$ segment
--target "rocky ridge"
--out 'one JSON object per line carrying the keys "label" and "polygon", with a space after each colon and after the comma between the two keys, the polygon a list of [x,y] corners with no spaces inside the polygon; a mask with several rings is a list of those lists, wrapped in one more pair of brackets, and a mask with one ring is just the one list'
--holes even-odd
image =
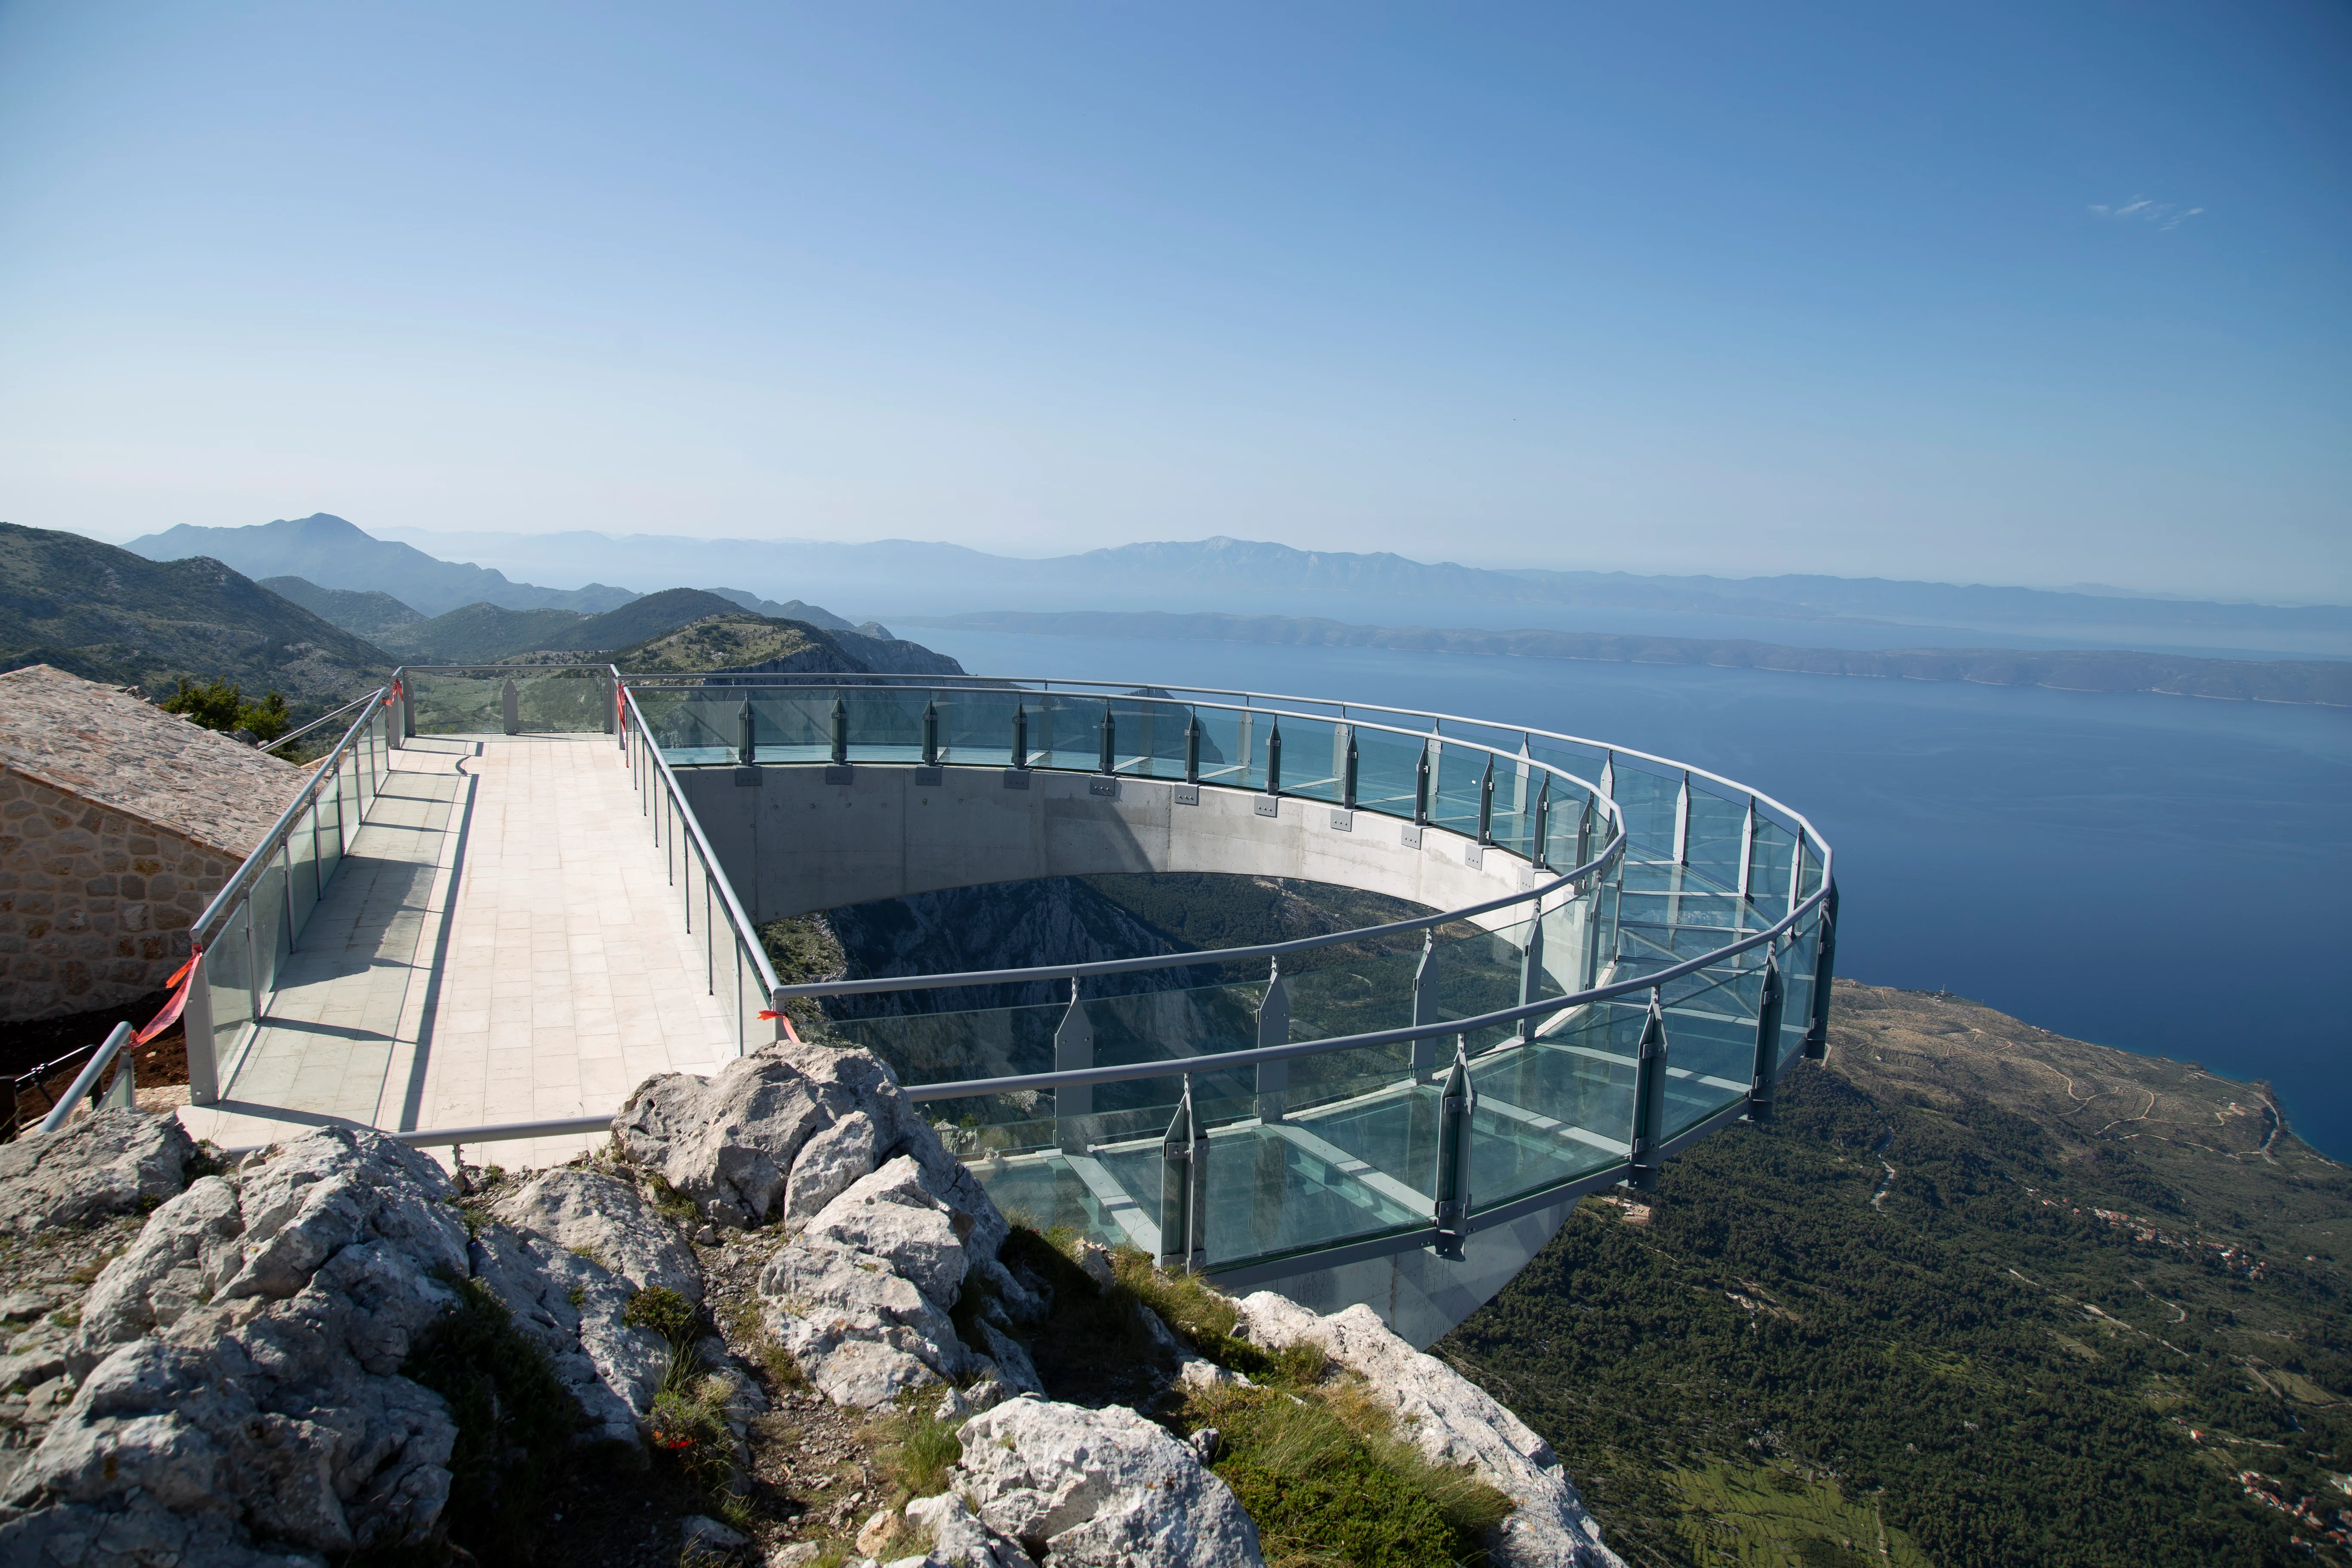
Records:
{"label": "rocky ridge", "polygon": [[[613,1157],[499,1181],[486,1196],[407,1145],[368,1130],[326,1129],[214,1172],[172,1121],[111,1110],[15,1148],[0,1195],[25,1247],[76,1237],[86,1295],[70,1266],[0,1309],[46,1313],[11,1349],[10,1447],[0,1449],[0,1564],[325,1564],[360,1548],[446,1541],[466,1408],[418,1380],[420,1354],[442,1326],[483,1302],[531,1345],[566,1396],[571,1442],[632,1456],[656,1487],[684,1421],[716,1429],[709,1510],[682,1519],[667,1550],[683,1561],[835,1562],[861,1502],[870,1508],[856,1550],[894,1568],[1148,1568],[1264,1562],[1258,1527],[1213,1465],[1216,1441],[1171,1415],[1190,1387],[1248,1379],[1203,1357],[1139,1300],[1129,1304],[1158,1396],[1092,1406],[1048,1396],[1037,1357],[1062,1329],[1074,1270],[1087,1292],[1112,1282],[1108,1255],[1081,1247],[1040,1265],[1042,1238],[1015,1231],[875,1058],[865,1053],[780,1043],[708,1078],[669,1074],[642,1084],[616,1121]],[[1547,1447],[1491,1400],[1358,1310],[1325,1319],[1264,1293],[1235,1308],[1251,1342],[1271,1350],[1309,1340],[1393,1401],[1400,1427],[1434,1462],[1472,1471],[1516,1504],[1487,1544],[1495,1564],[1613,1564]],[[846,1481],[822,1510],[770,1483],[772,1448],[824,1442]],[[921,1484],[879,1482],[871,1433],[945,1435],[949,1458]],[[110,1173],[94,1206],[60,1208],[58,1173],[93,1157]]]}

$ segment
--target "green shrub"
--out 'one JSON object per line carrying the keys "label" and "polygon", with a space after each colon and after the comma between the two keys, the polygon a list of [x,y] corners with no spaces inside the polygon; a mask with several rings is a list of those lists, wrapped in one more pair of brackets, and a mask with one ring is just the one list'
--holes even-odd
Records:
{"label": "green shrub", "polygon": [[1394,1430],[1388,1411],[1360,1380],[1349,1375],[1302,1398],[1277,1389],[1227,1386],[1195,1392],[1181,1412],[1186,1426],[1217,1426],[1224,1446],[1215,1471],[1231,1485],[1260,1530],[1273,1568],[1389,1568],[1483,1562],[1483,1537],[1509,1512],[1511,1501],[1465,1468],[1431,1462]]}
{"label": "green shrub", "polygon": [[194,687],[183,678],[174,690],[158,704],[164,711],[185,715],[203,727],[224,733],[245,728],[265,743],[284,734],[292,723],[285,697],[273,689],[257,702],[244,700],[239,686],[218,680]]}
{"label": "green shrub", "polygon": [[444,1397],[458,1433],[449,1463],[453,1487],[446,1514],[452,1537],[486,1561],[524,1560],[542,1509],[585,1418],[537,1342],[514,1325],[502,1300],[480,1280],[443,1276],[458,1298],[454,1306],[418,1334],[402,1373]]}
{"label": "green shrub", "polygon": [[675,1347],[694,1339],[699,1320],[699,1310],[676,1292],[666,1288],[656,1287],[636,1292],[625,1306],[623,1317],[624,1325],[651,1329]]}

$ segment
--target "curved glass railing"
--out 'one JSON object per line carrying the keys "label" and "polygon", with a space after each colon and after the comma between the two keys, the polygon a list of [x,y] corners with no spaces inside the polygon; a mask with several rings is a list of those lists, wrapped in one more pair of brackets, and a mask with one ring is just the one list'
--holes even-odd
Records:
{"label": "curved glass railing", "polygon": [[[670,767],[855,763],[1035,768],[1275,793],[1446,831],[1551,872],[1519,895],[1393,927],[1265,947],[1030,969],[781,986],[776,994],[831,997],[830,1037],[885,1058],[1004,1209],[1222,1272],[1382,1239],[1456,1244],[1468,1230],[1622,1178],[1646,1185],[1670,1146],[1736,1114],[1763,1112],[1780,1071],[1822,1033],[1834,912],[1830,851],[1801,816],[1718,774],[1576,737],[1404,710],[1252,692],[982,678],[625,678],[633,726]],[[926,1011],[927,991],[1025,984],[1017,1005]],[[1233,978],[1240,959],[1273,963],[1270,973]],[[883,994],[897,1010],[877,1015],[854,999]]]}

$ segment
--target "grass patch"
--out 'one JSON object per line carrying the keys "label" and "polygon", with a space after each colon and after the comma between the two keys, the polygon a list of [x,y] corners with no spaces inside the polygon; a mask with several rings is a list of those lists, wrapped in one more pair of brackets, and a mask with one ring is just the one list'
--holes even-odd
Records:
{"label": "grass patch", "polygon": [[1849,1501],[1832,1480],[1809,1479],[1783,1467],[1755,1468],[1721,1463],[1673,1472],[1669,1479],[1685,1508],[1675,1529],[1699,1561],[1764,1562],[1792,1558],[1808,1568],[1858,1568],[1864,1563],[1896,1568],[1928,1568],[1929,1560],[1905,1531],[1885,1525],[1871,1501]]}
{"label": "grass patch", "polygon": [[875,1436],[882,1440],[877,1456],[881,1468],[910,1498],[933,1496],[948,1489],[950,1471],[961,1458],[960,1421],[942,1421],[912,1407],[903,1409],[880,1423]]}
{"label": "grass patch", "polygon": [[446,1515],[451,1538],[486,1561],[527,1561],[541,1512],[583,1419],[577,1404],[557,1378],[541,1346],[515,1326],[503,1301],[482,1281],[445,1274],[458,1300],[418,1336],[402,1373],[445,1398],[458,1434],[449,1463],[453,1487]]}
{"label": "grass patch", "polygon": [[1188,1399],[1181,1418],[1188,1427],[1217,1426],[1223,1439],[1216,1471],[1232,1488],[1257,1525],[1272,1568],[1413,1568],[1423,1564],[1482,1563],[1485,1535],[1508,1514],[1511,1501],[1465,1468],[1433,1463],[1395,1429],[1387,1409],[1359,1379],[1348,1375],[1298,1395],[1277,1389],[1223,1386],[1197,1391]]}
{"label": "grass patch", "polygon": [[691,1199],[679,1193],[658,1172],[647,1174],[646,1183],[656,1211],[675,1222],[688,1223],[698,1220],[700,1216]]}

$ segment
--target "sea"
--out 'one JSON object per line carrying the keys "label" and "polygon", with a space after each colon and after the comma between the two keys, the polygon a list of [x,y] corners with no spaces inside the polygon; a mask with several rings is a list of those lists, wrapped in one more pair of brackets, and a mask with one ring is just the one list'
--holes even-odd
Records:
{"label": "sea", "polygon": [[1838,972],[1866,983],[1958,994],[2065,1036],[2179,1060],[2273,1087],[2295,1133],[2332,1158],[2352,1159],[2352,711],[2328,708],[1746,670],[1363,649],[1026,635],[924,627],[910,634],[980,674],[1216,686],[1416,707],[1563,732],[1684,761],[1751,785],[1806,815],[1833,847],[1842,906]]}

